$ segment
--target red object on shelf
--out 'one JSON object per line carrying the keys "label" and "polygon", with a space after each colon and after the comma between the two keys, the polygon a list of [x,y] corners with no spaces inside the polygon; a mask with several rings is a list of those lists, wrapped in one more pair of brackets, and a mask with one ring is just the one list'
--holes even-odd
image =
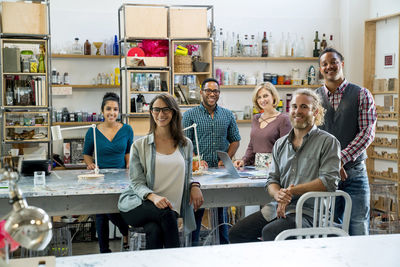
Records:
{"label": "red object on shelf", "polygon": [[127,53],[127,56],[132,57],[144,57],[145,55],[144,51],[143,50],[143,49],[136,47],[132,47],[134,48],[130,48]]}

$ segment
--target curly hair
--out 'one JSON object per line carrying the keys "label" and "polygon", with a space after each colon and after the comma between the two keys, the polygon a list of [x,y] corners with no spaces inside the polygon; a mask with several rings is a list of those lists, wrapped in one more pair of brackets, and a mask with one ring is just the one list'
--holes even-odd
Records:
{"label": "curly hair", "polygon": [[306,88],[301,88],[303,89],[299,89],[294,92],[293,100],[291,101],[294,101],[297,95],[305,95],[310,97],[313,99],[312,104],[312,111],[318,110],[316,115],[315,116],[314,124],[317,126],[323,125],[324,123],[324,117],[326,110],[322,106],[320,97],[313,90]]}
{"label": "curly hair", "polygon": [[274,101],[273,103],[273,107],[276,108],[279,103],[280,99],[279,93],[272,83],[268,82],[264,82],[257,85],[253,91],[252,96],[252,101],[254,106],[259,113],[262,109],[258,104],[257,101],[257,97],[258,93],[261,89],[265,89],[270,92]]}

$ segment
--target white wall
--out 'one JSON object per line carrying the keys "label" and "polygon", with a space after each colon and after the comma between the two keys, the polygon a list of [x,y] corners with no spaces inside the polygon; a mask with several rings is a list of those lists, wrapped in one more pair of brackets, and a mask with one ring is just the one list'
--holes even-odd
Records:
{"label": "white wall", "polygon": [[[320,1],[316,0],[300,1],[292,0],[270,1],[249,0],[244,3],[226,0],[192,1],[175,0],[171,1],[152,0],[148,1],[136,1],[136,3],[151,4],[181,4],[214,5],[215,25],[229,31],[242,34],[266,31],[272,31],[275,40],[279,40],[281,32],[287,32],[303,34],[306,41],[306,50],[309,56],[312,50],[312,41],[315,30],[328,35],[333,34],[337,48],[345,55],[345,75],[351,81],[362,85],[363,78],[363,63],[364,21],[369,18],[400,12],[400,0],[342,0],[338,1],[332,0]],[[51,0],[51,12],[52,42],[56,50],[72,43],[74,37],[78,37],[82,40],[98,41],[109,40],[118,32],[117,10],[125,0],[88,0],[84,1],[72,0]],[[55,99],[54,104],[59,107],[73,103],[89,111],[98,109],[102,94],[106,91],[78,91],[79,99],[67,97]],[[279,64],[273,63],[233,63],[228,66],[252,73],[258,70],[273,70],[273,72],[289,72],[293,65],[292,63]],[[223,104],[234,109],[238,109],[250,104],[251,90],[243,90],[239,92],[229,89],[221,96]],[[71,68],[72,79],[76,78],[77,73],[87,75],[87,84],[91,81],[93,73],[97,71],[84,64],[75,67],[76,63],[60,64],[60,60],[52,62],[59,68]],[[240,125],[243,142],[237,156],[242,156],[247,145],[250,125]],[[99,63],[96,68],[111,68],[116,64],[104,61]],[[303,74],[310,64],[305,63],[301,66]],[[225,62],[216,64],[224,67]]]}

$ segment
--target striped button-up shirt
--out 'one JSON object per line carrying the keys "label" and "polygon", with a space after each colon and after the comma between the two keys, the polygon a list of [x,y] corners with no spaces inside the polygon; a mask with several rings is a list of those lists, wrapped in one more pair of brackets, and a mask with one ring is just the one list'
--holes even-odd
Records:
{"label": "striped button-up shirt", "polygon": [[[212,116],[202,104],[189,110],[183,114],[183,128],[190,126],[195,122],[197,125],[197,131],[199,142],[199,147],[201,159],[206,161],[209,167],[217,167],[219,160],[216,151],[227,151],[230,143],[241,140],[238,127],[232,112],[217,105],[214,111],[214,116]],[[194,152],[197,156],[196,144],[193,127],[192,129],[186,130],[186,136],[193,141]]]}
{"label": "striped button-up shirt", "polygon": [[[373,97],[369,90],[363,87],[360,91],[358,98],[359,112],[358,120],[360,132],[356,136],[353,140],[346,148],[341,151],[341,155],[343,164],[345,164],[350,161],[354,161],[363,151],[365,151],[370,144],[374,140],[375,134],[375,126],[377,118],[376,109]],[[336,90],[333,94],[332,94],[324,84],[325,92],[327,93],[328,99],[334,109],[337,110],[341,100],[344,92],[348,84],[346,78],[342,83]]]}

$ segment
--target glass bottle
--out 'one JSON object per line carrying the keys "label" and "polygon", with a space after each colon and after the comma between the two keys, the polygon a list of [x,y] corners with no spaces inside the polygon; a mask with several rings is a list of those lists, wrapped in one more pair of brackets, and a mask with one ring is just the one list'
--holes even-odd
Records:
{"label": "glass bottle", "polygon": [[330,36],[327,47],[335,48],[334,47],[333,35],[330,35]]}
{"label": "glass bottle", "polygon": [[325,33],[324,32],[320,46],[320,52],[321,54],[323,50],[327,48],[327,42]]}
{"label": "glass bottle", "polygon": [[91,45],[89,41],[87,39],[86,42],[84,44],[84,55],[91,55]]}
{"label": "glass bottle", "polygon": [[38,72],[41,73],[45,73],[45,61],[44,63],[45,55],[45,48],[43,44],[41,44],[40,47],[39,61],[38,66]]}
{"label": "glass bottle", "polygon": [[70,83],[70,78],[67,71],[66,73],[65,71],[64,76],[64,84],[69,85]]}
{"label": "glass bottle", "polygon": [[296,52],[296,56],[299,57],[305,57],[305,43],[304,38],[302,35],[300,41],[298,44]]}
{"label": "glass bottle", "polygon": [[240,41],[240,36],[241,35],[237,34],[237,39],[235,51],[235,56],[242,56],[242,45]]}
{"label": "glass bottle", "polygon": [[290,34],[288,31],[286,42],[286,46],[285,44],[286,50],[286,56],[290,57],[293,56],[292,40],[291,39]]}
{"label": "glass bottle", "polygon": [[280,43],[279,56],[281,57],[285,57],[286,55],[286,44],[284,36],[284,33],[282,32]]}
{"label": "glass bottle", "polygon": [[218,39],[218,54],[219,56],[223,56],[223,48],[224,50],[223,44],[224,46],[223,37],[223,30],[224,29],[220,28],[220,31]]}
{"label": "glass bottle", "polygon": [[315,39],[313,40],[314,44],[313,57],[319,57],[320,47],[320,41],[318,37],[318,31],[316,31],[315,34]]}
{"label": "glass bottle", "polygon": [[113,49],[113,55],[119,55],[119,48],[117,36],[116,34],[114,38]]}
{"label": "glass bottle", "polygon": [[262,52],[261,56],[264,57],[268,57],[268,42],[265,30],[264,32],[264,36],[262,40]]}
{"label": "glass bottle", "polygon": [[82,54],[81,44],[80,46],[79,42],[79,38],[77,36],[74,40],[74,42],[72,48],[72,54]]}
{"label": "glass bottle", "polygon": [[154,79],[154,91],[161,91],[161,83],[160,74],[155,74]]}
{"label": "glass bottle", "polygon": [[245,35],[245,38],[243,44],[243,56],[250,56],[250,44],[248,39],[248,35]]}
{"label": "glass bottle", "polygon": [[276,53],[275,42],[272,36],[272,32],[270,32],[268,46],[268,56],[272,57],[276,57]]}

